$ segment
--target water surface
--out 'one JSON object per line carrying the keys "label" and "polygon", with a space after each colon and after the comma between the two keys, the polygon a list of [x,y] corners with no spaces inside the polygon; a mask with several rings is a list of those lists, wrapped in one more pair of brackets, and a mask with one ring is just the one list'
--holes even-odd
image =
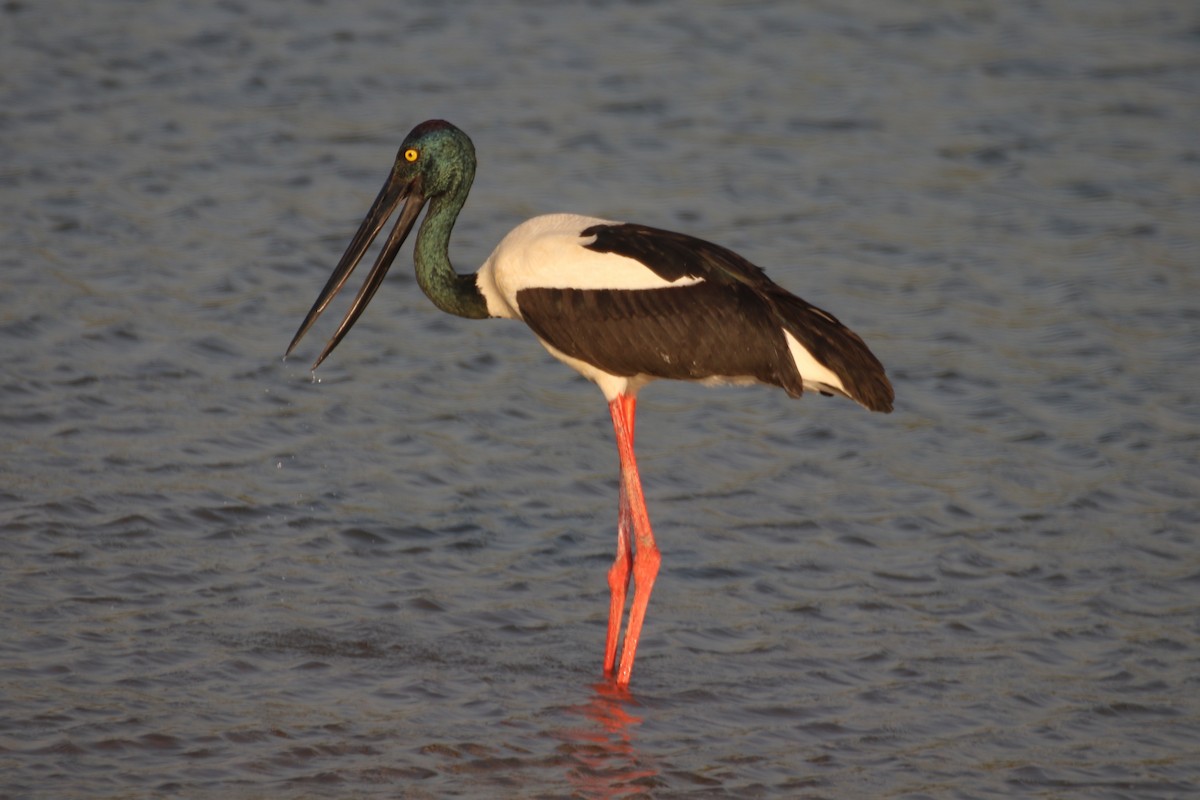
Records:
{"label": "water surface", "polygon": [[[458,3],[438,9],[364,0],[342,4],[10,3],[0,9],[0,269],[0,612],[0,795],[11,797],[1019,797],[1175,798],[1200,789],[1200,558],[1197,554],[1200,298],[1200,15],[1178,2],[920,3]],[[287,363],[279,356],[378,188],[405,132],[426,117],[447,117],[474,136],[481,167],[451,253],[466,272],[508,229],[532,213],[569,210],[676,228],[730,245],[864,335],[888,367],[898,394],[894,415],[871,415],[844,401],[765,390],[655,385],[642,394],[638,453],[664,559],[628,697],[599,680],[616,512],[616,455],[600,393],[547,356],[520,324],[450,319],[419,294],[404,255],[370,310],[313,383],[306,367],[327,324]]]}

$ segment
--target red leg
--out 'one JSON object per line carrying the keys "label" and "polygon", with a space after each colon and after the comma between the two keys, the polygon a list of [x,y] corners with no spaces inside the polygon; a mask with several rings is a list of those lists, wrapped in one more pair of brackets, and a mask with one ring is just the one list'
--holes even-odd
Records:
{"label": "red leg", "polygon": [[[621,502],[617,561],[610,573],[610,589],[617,583],[622,583],[619,602],[614,588],[610,609],[609,640],[606,649],[606,674],[611,668],[610,654],[615,657],[616,631],[620,624],[620,614],[614,624],[612,612],[623,608],[625,592],[631,571],[634,591],[620,663],[616,676],[616,685],[623,687],[628,685],[649,599],[662,557],[654,540],[647,512],[633,446],[636,405],[636,397],[619,394],[610,404],[620,461],[621,481]],[[629,544],[634,544],[631,558]]]}
{"label": "red leg", "polygon": [[622,484],[619,491],[618,537],[616,558],[608,574],[608,581],[610,589],[610,607],[604,665],[604,674],[610,677],[614,675],[620,627],[624,611],[625,600],[633,562],[633,555],[631,533],[631,518],[626,493]]}
{"label": "red leg", "polygon": [[[610,591],[610,608],[603,673],[610,678],[615,674],[616,656],[627,591],[633,563],[632,526],[632,516],[623,479],[619,485],[618,539],[616,557],[608,575]],[[621,416],[622,423],[632,436],[634,420],[632,414],[636,403],[619,404],[615,401],[610,406],[615,428],[618,424],[617,415]]]}

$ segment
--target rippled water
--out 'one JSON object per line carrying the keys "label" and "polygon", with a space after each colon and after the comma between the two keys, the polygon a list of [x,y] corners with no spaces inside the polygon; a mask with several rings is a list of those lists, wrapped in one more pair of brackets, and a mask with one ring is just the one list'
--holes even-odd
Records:
{"label": "rippled water", "polygon": [[[861,3],[394,3],[6,3],[0,13],[0,527],[0,797],[136,797],[1186,797],[1200,789],[1200,465],[1200,276],[1200,15],[1179,2]],[[509,227],[535,212],[570,210],[683,229],[734,247],[865,335],[894,376],[897,412],[873,416],[842,400],[659,384],[642,393],[638,451],[664,559],[629,696],[614,695],[599,679],[616,514],[616,456],[601,395],[550,358],[517,323],[474,323],[440,315],[401,267],[314,384],[305,367],[326,327],[290,362],[278,358],[377,189],[405,131],[432,116],[450,118],[475,137],[481,170],[454,240],[459,269],[472,269]]]}

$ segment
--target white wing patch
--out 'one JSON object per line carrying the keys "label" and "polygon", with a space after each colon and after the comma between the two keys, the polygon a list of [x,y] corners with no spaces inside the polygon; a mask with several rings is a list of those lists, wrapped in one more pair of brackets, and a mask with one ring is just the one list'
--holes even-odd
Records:
{"label": "white wing patch", "polygon": [[805,389],[828,392],[831,388],[844,395],[849,396],[841,380],[835,373],[815,359],[811,353],[789,332],[785,330],[785,335],[789,350],[800,375]]}
{"label": "white wing patch", "polygon": [[591,226],[601,224],[619,224],[608,220],[571,214],[552,214],[533,218],[517,226],[504,237],[478,272],[477,284],[487,300],[490,314],[502,317],[520,317],[516,296],[519,291],[530,288],[555,288],[637,290],[691,285],[701,282],[701,278],[684,277],[675,281],[667,281],[636,260],[611,253],[599,253],[585,247],[594,237],[582,237],[579,233]]}

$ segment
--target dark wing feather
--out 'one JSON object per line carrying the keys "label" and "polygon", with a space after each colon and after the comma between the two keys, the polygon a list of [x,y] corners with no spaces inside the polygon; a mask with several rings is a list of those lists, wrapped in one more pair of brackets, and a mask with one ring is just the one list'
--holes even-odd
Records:
{"label": "dark wing feather", "polygon": [[596,237],[585,248],[635,259],[663,279],[700,278],[702,282],[691,286],[639,291],[526,290],[517,296],[523,314],[538,335],[561,351],[619,375],[645,374],[668,378],[749,377],[784,388],[792,397],[801,395],[802,385],[781,330],[787,330],[821,363],[838,375],[850,397],[871,410],[891,412],[895,394],[882,366],[860,337],[830,314],[777,286],[759,267],[727,248],[684,234],[631,223],[590,225],[580,235]]}
{"label": "dark wing feather", "polygon": [[886,375],[884,367],[859,336],[830,314],[774,284],[764,295],[776,320],[822,364],[838,375],[850,398],[872,411],[889,412],[893,409],[894,391]]}
{"label": "dark wing feather", "polygon": [[523,319],[542,340],[561,352],[619,376],[649,375],[658,378],[688,380],[749,378],[784,388],[790,395],[799,396],[803,390],[780,328],[766,304],[750,288],[724,286],[703,282],[689,286],[639,290],[524,289],[516,296]]}
{"label": "dark wing feather", "polygon": [[700,278],[721,284],[740,283],[754,287],[761,287],[771,284],[763,270],[731,250],[699,238],[671,231],[630,223],[594,225],[582,231],[581,236],[596,236],[594,242],[583,246],[597,252],[621,255],[638,261],[664,279],[672,282],[684,277]]}

